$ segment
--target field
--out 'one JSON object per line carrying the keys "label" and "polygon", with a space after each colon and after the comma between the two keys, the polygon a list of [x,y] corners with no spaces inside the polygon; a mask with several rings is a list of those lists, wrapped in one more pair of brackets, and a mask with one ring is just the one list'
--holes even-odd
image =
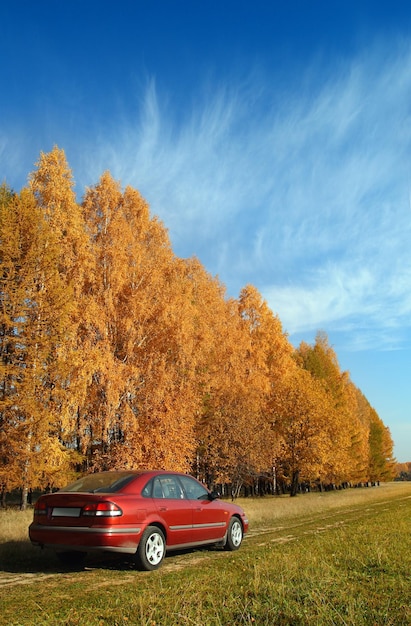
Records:
{"label": "field", "polygon": [[51,552],[36,550],[27,541],[27,529],[32,513],[9,510],[0,512],[0,624],[11,625],[123,626],[134,624],[146,626],[290,625],[393,625],[411,625],[411,483],[390,483],[378,487],[302,495],[296,498],[274,497],[240,500],[250,519],[250,532],[239,551],[231,553],[215,550],[201,550],[169,556],[160,570],[149,573],[135,571],[131,562],[112,557],[90,557],[84,571],[64,572]]}

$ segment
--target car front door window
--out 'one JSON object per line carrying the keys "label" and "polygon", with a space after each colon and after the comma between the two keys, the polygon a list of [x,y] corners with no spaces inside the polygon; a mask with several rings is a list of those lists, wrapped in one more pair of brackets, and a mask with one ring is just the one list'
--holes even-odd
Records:
{"label": "car front door window", "polygon": [[188,476],[181,476],[180,479],[183,485],[186,494],[188,499],[193,500],[208,500],[208,490],[201,484],[197,481]]}

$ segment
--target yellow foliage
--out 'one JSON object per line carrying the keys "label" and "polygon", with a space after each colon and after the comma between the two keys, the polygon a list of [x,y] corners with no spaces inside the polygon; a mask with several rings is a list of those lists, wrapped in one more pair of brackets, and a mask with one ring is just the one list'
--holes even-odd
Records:
{"label": "yellow foliage", "polygon": [[31,174],[29,186],[16,197],[3,186],[0,190],[1,327],[0,396],[0,486],[5,489],[60,483],[75,472],[114,468],[153,467],[195,472],[209,482],[227,482],[237,486],[252,482],[276,469],[278,477],[296,484],[299,480],[329,482],[375,480],[392,476],[392,440],[387,429],[345,372],[340,371],[337,358],[324,333],[319,333],[314,346],[303,344],[295,351],[280,323],[254,286],[246,285],[237,299],[227,299],[224,286],[207,272],[197,259],[178,259],[173,253],[166,228],[151,212],[139,192],[128,186],[124,191],[108,172],[104,172],[96,185],[87,189],[81,204],[76,201],[73,178],[63,150],[55,147],[49,154],[41,154],[36,171]]}

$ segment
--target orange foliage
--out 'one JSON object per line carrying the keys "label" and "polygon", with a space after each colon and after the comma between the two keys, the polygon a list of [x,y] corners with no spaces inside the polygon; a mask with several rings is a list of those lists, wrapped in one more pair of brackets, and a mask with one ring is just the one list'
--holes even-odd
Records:
{"label": "orange foliage", "polygon": [[[230,483],[235,493],[243,483],[253,484],[260,476],[276,474],[296,489],[299,481],[341,482],[388,479],[392,474],[392,441],[389,433],[347,373],[342,371],[324,333],[319,333],[314,346],[303,344],[295,351],[281,325],[255,287],[247,284],[237,299],[227,299],[222,283],[210,276],[197,259],[179,259],[173,253],[166,228],[152,215],[146,202],[134,188],[123,189],[106,171],[96,185],[87,189],[81,204],[76,201],[72,174],[63,151],[56,147],[48,154],[42,154],[27,189],[16,197],[4,186],[0,188],[1,318],[0,483],[4,489],[62,482],[73,470],[86,471],[108,468],[155,467],[195,472],[209,482]],[[44,449],[50,450],[45,463]]]}

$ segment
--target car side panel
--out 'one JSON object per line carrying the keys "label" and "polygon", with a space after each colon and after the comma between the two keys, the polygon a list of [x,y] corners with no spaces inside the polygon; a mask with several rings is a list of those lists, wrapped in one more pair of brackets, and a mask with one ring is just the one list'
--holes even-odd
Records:
{"label": "car side panel", "polygon": [[225,535],[230,515],[223,505],[222,501],[216,500],[203,500],[199,501],[192,501],[193,507],[193,536],[195,541],[206,541],[221,540]]}
{"label": "car side panel", "polygon": [[166,541],[168,547],[190,544],[194,541],[193,534],[193,513],[192,502],[186,499],[152,499],[157,511],[159,520],[165,527],[167,536]]}

